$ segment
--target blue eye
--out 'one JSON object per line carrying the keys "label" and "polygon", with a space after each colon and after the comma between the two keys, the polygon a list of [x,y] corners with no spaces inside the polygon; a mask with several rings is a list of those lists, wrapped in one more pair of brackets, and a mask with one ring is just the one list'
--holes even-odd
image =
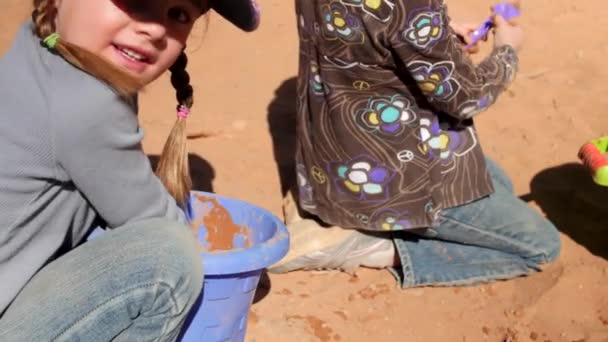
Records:
{"label": "blue eye", "polygon": [[175,7],[176,8],[171,8],[168,13],[170,19],[174,20],[182,24],[189,24],[192,20],[192,19],[189,13],[184,9]]}

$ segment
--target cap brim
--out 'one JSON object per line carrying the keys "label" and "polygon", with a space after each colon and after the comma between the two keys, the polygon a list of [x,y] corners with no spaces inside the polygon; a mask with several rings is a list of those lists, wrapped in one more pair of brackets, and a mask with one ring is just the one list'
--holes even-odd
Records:
{"label": "cap brim", "polygon": [[249,32],[254,31],[259,25],[259,9],[255,0],[211,0],[211,8],[226,19],[242,30]]}

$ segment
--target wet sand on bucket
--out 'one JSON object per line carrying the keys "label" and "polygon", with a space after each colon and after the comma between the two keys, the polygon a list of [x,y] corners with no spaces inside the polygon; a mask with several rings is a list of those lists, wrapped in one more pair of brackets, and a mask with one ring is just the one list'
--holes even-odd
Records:
{"label": "wet sand on bucket", "polygon": [[[199,195],[195,195],[196,199],[202,203],[207,203],[212,207],[201,217],[193,221],[191,226],[196,236],[198,235],[201,224],[207,228],[207,239],[206,237],[207,246],[201,245],[201,249],[211,252],[231,250],[240,247],[248,248],[251,244],[250,239],[251,233],[248,227],[239,225],[234,222],[228,210],[219,203],[216,198]],[[234,246],[234,237],[240,234],[244,240],[244,246]]]}

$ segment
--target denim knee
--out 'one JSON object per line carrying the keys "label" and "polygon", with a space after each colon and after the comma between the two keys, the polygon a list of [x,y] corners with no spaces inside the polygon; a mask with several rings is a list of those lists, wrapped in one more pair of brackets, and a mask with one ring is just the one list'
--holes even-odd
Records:
{"label": "denim knee", "polygon": [[486,165],[488,172],[494,183],[494,186],[502,186],[510,193],[514,193],[514,188],[513,184],[511,180],[504,170],[500,166],[500,165],[490,158],[486,157]]}
{"label": "denim knee", "polygon": [[527,231],[536,231],[530,244],[534,251],[527,259],[539,265],[555,261],[559,256],[561,249],[561,241],[559,232],[555,226],[550,221],[539,215],[537,219],[529,223],[534,225],[533,229],[527,229]]}
{"label": "denim knee", "polygon": [[[203,267],[200,252],[195,238],[188,226],[164,219],[154,219],[146,224],[148,231],[144,235],[146,240],[150,241],[151,245],[159,246],[157,258],[154,262],[162,266],[161,268],[169,272],[162,272],[161,278],[156,280],[170,284],[174,284],[174,291],[180,292],[180,296],[184,296],[189,306],[195,302],[201,291],[203,284]],[[166,277],[169,279],[161,279]],[[180,279],[173,279],[176,277]]]}

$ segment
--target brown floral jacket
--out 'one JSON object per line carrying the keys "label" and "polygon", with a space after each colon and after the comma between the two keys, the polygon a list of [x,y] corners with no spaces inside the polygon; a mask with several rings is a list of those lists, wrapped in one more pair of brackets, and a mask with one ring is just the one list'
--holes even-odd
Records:
{"label": "brown floral jacket", "polygon": [[514,78],[518,67],[518,57],[511,46],[496,47],[485,60],[476,66],[463,50],[463,46],[450,27],[446,7],[442,0],[296,0],[300,50],[297,109],[298,113],[298,129],[297,168],[300,203],[303,209],[318,216],[325,222],[343,227],[373,230],[402,230],[436,225],[440,210],[470,202],[494,192],[472,117],[487,109]]}

